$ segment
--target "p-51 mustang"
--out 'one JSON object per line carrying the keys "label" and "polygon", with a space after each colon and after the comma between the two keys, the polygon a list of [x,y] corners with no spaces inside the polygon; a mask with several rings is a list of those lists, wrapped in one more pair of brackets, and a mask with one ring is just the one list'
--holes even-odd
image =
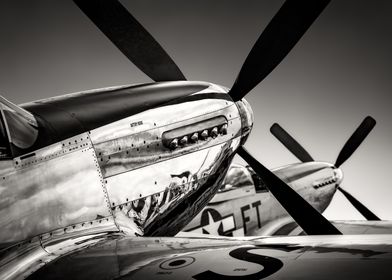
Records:
{"label": "p-51 mustang", "polygon": [[[221,188],[215,196],[201,212],[185,227],[183,231],[199,234],[207,234],[229,236],[287,235],[293,233],[299,234],[301,231],[293,220],[272,196],[263,180],[248,166],[232,165],[229,170]],[[316,162],[304,148],[280,126],[275,123],[270,130],[291,152],[303,162],[289,165],[272,170],[273,173],[297,192],[309,203],[321,213],[328,207],[336,191],[340,190],[357,210],[369,221],[376,221],[380,220],[374,213],[341,187],[343,173],[340,167],[354,152],[373,128],[377,122],[368,115],[348,140],[342,149],[335,164],[323,162]],[[344,232],[353,233],[348,223],[337,225]],[[364,223],[363,226],[373,227],[373,223]],[[392,232],[391,228],[388,232]]]}
{"label": "p-51 mustang", "polygon": [[[231,279],[235,276],[244,279],[293,276],[313,278],[315,274],[334,279],[363,275],[365,271],[386,271],[390,268],[391,236],[365,238],[347,238],[298,194],[250,155],[243,147],[253,125],[252,109],[243,97],[270,73],[294,46],[329,2],[324,0],[312,1],[286,1],[256,42],[231,89],[209,83],[185,81],[185,77],[164,50],[118,1],[106,0],[75,0],[76,4],[129,59],[156,83],[116,87],[72,94],[17,106],[6,100],[1,100],[2,151],[1,155],[0,220],[1,232],[0,279],[112,279],[116,278],[151,279],[163,278],[182,279]],[[222,240],[162,238],[148,236],[173,236],[196,215],[216,193],[224,178],[235,154],[239,154],[263,180],[271,192],[308,235],[332,235],[328,237],[304,237],[297,239]],[[323,273],[340,257],[345,259],[327,273]]]}

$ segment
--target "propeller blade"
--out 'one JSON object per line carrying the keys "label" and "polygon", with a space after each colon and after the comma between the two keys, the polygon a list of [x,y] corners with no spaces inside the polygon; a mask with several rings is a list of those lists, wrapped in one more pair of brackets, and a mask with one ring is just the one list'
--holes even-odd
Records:
{"label": "propeller blade", "polygon": [[335,163],[335,167],[339,167],[350,157],[363,141],[374,127],[376,125],[376,121],[371,117],[367,116],[351,136],[347,141],[340,152]]}
{"label": "propeller blade", "polygon": [[154,81],[162,81],[187,80],[178,67],[166,52],[144,27],[133,17],[123,5],[116,0],[73,0],[76,4],[90,19],[113,43],[125,56]]}
{"label": "propeller blade", "polygon": [[279,202],[293,218],[304,231],[309,235],[314,235],[341,234],[341,232],[337,229],[324,217],[295,191],[260,163],[247,152],[245,148],[239,146],[237,152],[263,180],[266,184],[267,187]]}
{"label": "propeller blade", "polygon": [[279,125],[279,124],[275,123],[271,126],[270,131],[283,145],[301,161],[304,162],[309,162],[314,161],[314,160],[306,150],[290,135]]}
{"label": "propeller blade", "polygon": [[343,189],[339,186],[337,188],[347,199],[354,207],[358,212],[360,212],[363,217],[370,221],[380,221],[381,219],[377,216],[364,205],[360,202],[348,192]]}
{"label": "propeller blade", "polygon": [[264,30],[254,45],[243,65],[236,80],[229,93],[235,102],[240,100],[266,77],[284,58],[291,50],[331,0],[314,0],[310,1],[286,0],[286,1]]}

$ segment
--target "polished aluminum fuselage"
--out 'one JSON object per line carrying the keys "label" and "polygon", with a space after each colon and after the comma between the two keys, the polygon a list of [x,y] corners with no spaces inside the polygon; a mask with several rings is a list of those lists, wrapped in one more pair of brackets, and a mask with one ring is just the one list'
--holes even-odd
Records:
{"label": "polished aluminum fuselage", "polygon": [[[48,252],[54,247],[74,247],[91,234],[106,234],[112,232],[135,236],[174,235],[200,211],[217,191],[223,180],[236,150],[251,129],[252,121],[245,105],[237,106],[226,93],[225,88],[202,82],[204,89],[181,98],[176,98],[166,103],[92,129],[14,158],[1,162],[0,205],[0,246],[4,248],[0,260],[0,267],[5,264],[0,273],[1,278],[9,277],[16,273],[20,276],[40,268],[36,264],[41,257],[41,253]],[[197,141],[189,141],[174,147],[170,146],[171,137],[180,137],[204,131],[208,131],[208,136]],[[156,83],[157,88],[188,85],[192,82]],[[226,125],[227,131],[211,134],[215,126]],[[23,265],[19,262],[24,258]]]}

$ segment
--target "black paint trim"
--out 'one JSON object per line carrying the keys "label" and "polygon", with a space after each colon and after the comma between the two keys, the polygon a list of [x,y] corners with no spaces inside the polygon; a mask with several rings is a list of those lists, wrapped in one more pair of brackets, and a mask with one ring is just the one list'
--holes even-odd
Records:
{"label": "black paint trim", "polygon": [[163,106],[205,99],[218,99],[231,100],[230,96],[224,93],[207,93],[191,95],[209,87],[210,84],[202,82],[182,82],[178,83],[155,83],[132,86],[118,89],[104,90],[61,97],[44,101],[39,101],[23,105],[22,107],[33,114],[37,119],[39,127],[39,132],[37,140],[34,145],[20,154],[27,153],[43,147],[66,139],[147,110]]}

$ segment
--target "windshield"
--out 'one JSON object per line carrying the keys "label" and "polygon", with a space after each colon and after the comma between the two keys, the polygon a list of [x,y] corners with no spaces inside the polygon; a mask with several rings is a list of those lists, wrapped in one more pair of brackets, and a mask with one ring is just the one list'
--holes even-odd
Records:
{"label": "windshield", "polygon": [[3,159],[8,159],[11,157],[10,148],[10,144],[7,135],[6,130],[3,119],[3,115],[1,113],[0,126],[0,160]]}

